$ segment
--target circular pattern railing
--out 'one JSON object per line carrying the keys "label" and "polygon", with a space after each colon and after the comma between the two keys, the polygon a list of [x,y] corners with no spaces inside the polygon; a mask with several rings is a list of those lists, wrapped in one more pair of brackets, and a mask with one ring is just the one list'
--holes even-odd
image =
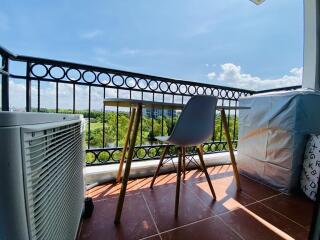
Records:
{"label": "circular pattern railing", "polygon": [[[0,47],[0,56],[13,61],[25,63],[26,67],[26,71],[19,74],[9,74],[12,79],[26,80],[26,111],[47,111],[42,106],[40,93],[44,87],[49,86],[41,83],[55,83],[54,87],[56,98],[52,100],[56,102],[54,112],[61,112],[60,106],[62,101],[60,99],[59,84],[72,84],[72,90],[71,94],[72,104],[72,109],[71,113],[77,113],[77,107],[78,101],[84,101],[88,107],[86,115],[88,122],[86,139],[88,148],[86,151],[86,160],[88,165],[105,164],[110,164],[118,162],[120,158],[122,150],[119,137],[119,125],[121,112],[117,107],[116,114],[116,136],[112,136],[112,145],[116,147],[107,147],[109,143],[107,142],[106,137],[107,126],[105,126],[107,112],[103,109],[100,117],[103,124],[102,147],[94,149],[90,143],[93,134],[96,129],[91,129],[92,122],[96,112],[91,107],[92,95],[93,87],[102,88],[105,96],[109,89],[114,89],[117,96],[121,97],[121,91],[126,90],[130,97],[132,93],[139,92],[141,99],[149,95],[153,101],[161,99],[167,101],[166,97],[171,96],[170,101],[186,102],[192,95],[213,95],[219,98],[220,104],[229,105],[237,105],[239,98],[245,96],[253,94],[253,91],[182,80],[161,77],[113,69],[61,61],[23,56],[17,56],[6,52]],[[154,123],[154,116],[163,116],[165,112],[154,114],[152,109],[151,122],[152,129],[149,135],[151,144],[145,145],[142,140],[142,129],[140,133],[139,145],[135,148],[134,155],[134,161],[153,159],[159,158],[163,149],[163,145],[158,145],[152,140]],[[219,151],[225,151],[227,144],[224,142],[222,134],[223,128],[217,129],[218,135],[212,141],[205,144],[204,149],[206,153],[211,153]],[[237,143],[236,139],[237,125],[237,112],[230,115],[229,111],[227,118],[233,121],[232,131],[235,148]],[[88,98],[84,99],[78,99],[76,95],[76,86],[85,86],[88,90]],[[174,119],[174,114],[170,113],[171,121],[166,123],[169,132],[173,129]],[[175,156],[174,146],[170,151],[171,156]],[[161,127],[163,132],[164,123],[162,118]],[[191,149],[188,153],[192,155],[195,152]],[[31,100],[35,101],[31,105]]]}
{"label": "circular pattern railing", "polygon": [[89,85],[97,87],[106,87],[139,91],[164,94],[188,96],[199,95],[214,95],[221,99],[233,100],[237,100],[241,97],[252,93],[249,91],[206,84],[187,81],[181,81],[173,79],[144,75],[122,71],[91,67],[81,68],[81,64],[76,68],[73,63],[72,66],[65,66],[35,62],[30,65],[30,79],[45,81],[77,84],[84,85]]}

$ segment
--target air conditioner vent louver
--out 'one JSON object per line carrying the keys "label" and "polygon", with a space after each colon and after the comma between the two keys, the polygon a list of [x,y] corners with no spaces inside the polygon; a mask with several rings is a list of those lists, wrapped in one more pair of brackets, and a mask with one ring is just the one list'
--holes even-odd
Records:
{"label": "air conditioner vent louver", "polygon": [[74,239],[78,226],[83,202],[78,200],[82,200],[84,195],[82,169],[83,167],[82,161],[83,157],[82,144],[82,131],[80,122],[76,122],[71,124],[64,123],[60,126],[44,129],[33,129],[22,130],[22,134],[24,163],[24,172],[25,192],[27,208],[27,219],[30,238],[47,240],[54,239]]}

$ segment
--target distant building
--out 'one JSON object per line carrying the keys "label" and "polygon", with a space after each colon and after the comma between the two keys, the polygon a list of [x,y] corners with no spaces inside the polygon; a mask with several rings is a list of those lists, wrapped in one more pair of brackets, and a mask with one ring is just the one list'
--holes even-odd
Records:
{"label": "distant building", "polygon": [[163,116],[168,117],[173,117],[171,116],[175,117],[177,115],[176,110],[164,109],[165,110],[159,109],[154,109],[144,108],[143,111],[143,115],[145,115],[150,118],[154,118],[155,119],[162,116],[162,110],[163,112]]}

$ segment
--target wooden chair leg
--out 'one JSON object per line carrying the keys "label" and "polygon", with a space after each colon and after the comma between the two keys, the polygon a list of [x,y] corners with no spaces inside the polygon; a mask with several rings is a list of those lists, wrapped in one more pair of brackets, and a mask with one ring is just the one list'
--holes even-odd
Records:
{"label": "wooden chair leg", "polygon": [[179,151],[178,156],[179,154],[178,161],[177,176],[176,185],[176,189],[175,206],[175,218],[177,218],[178,217],[179,205],[180,186],[181,176],[181,171],[182,155],[182,150],[181,148],[177,151]]}
{"label": "wooden chair leg", "polygon": [[186,149],[184,146],[182,149],[182,157],[183,171],[183,182],[185,180],[186,170],[186,163],[185,159],[186,155]]}
{"label": "wooden chair leg", "polygon": [[202,169],[203,170],[209,186],[211,192],[213,197],[213,200],[217,199],[216,198],[215,192],[210,178],[205,165],[203,155],[203,150],[202,146],[198,146],[197,149],[197,154],[198,152],[200,162]]}
{"label": "wooden chair leg", "polygon": [[150,188],[153,188],[154,183],[158,175],[164,159],[167,153],[168,153],[169,148],[168,144],[166,147],[165,145],[165,148],[161,156],[159,164],[154,175],[150,185]]}

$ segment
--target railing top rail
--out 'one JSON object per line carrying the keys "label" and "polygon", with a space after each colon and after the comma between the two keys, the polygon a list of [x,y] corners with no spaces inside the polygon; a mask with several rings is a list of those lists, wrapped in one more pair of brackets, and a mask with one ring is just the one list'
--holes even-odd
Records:
{"label": "railing top rail", "polygon": [[0,47],[0,55],[3,55],[9,57],[11,59],[16,59],[17,57],[18,56],[14,54],[5,48],[1,46]]}
{"label": "railing top rail", "polygon": [[[81,68],[85,70],[97,71],[109,73],[117,75],[125,75],[129,77],[134,77],[142,79],[158,80],[166,82],[178,83],[182,84],[195,85],[203,87],[208,87],[212,88],[229,90],[234,91],[245,92],[251,94],[265,93],[268,92],[286,90],[297,89],[302,87],[301,85],[297,85],[272,89],[256,90],[250,90],[239,88],[230,87],[198,82],[186,80],[151,75],[134,72],[108,68],[99,66],[95,66],[91,65],[58,60],[44,58],[34,57],[22,55],[17,55],[11,52],[7,49],[1,46],[0,47],[0,55],[6,56],[12,60],[30,62],[36,64],[46,64],[55,65],[60,67]],[[3,72],[1,74],[7,74],[9,73]]]}

